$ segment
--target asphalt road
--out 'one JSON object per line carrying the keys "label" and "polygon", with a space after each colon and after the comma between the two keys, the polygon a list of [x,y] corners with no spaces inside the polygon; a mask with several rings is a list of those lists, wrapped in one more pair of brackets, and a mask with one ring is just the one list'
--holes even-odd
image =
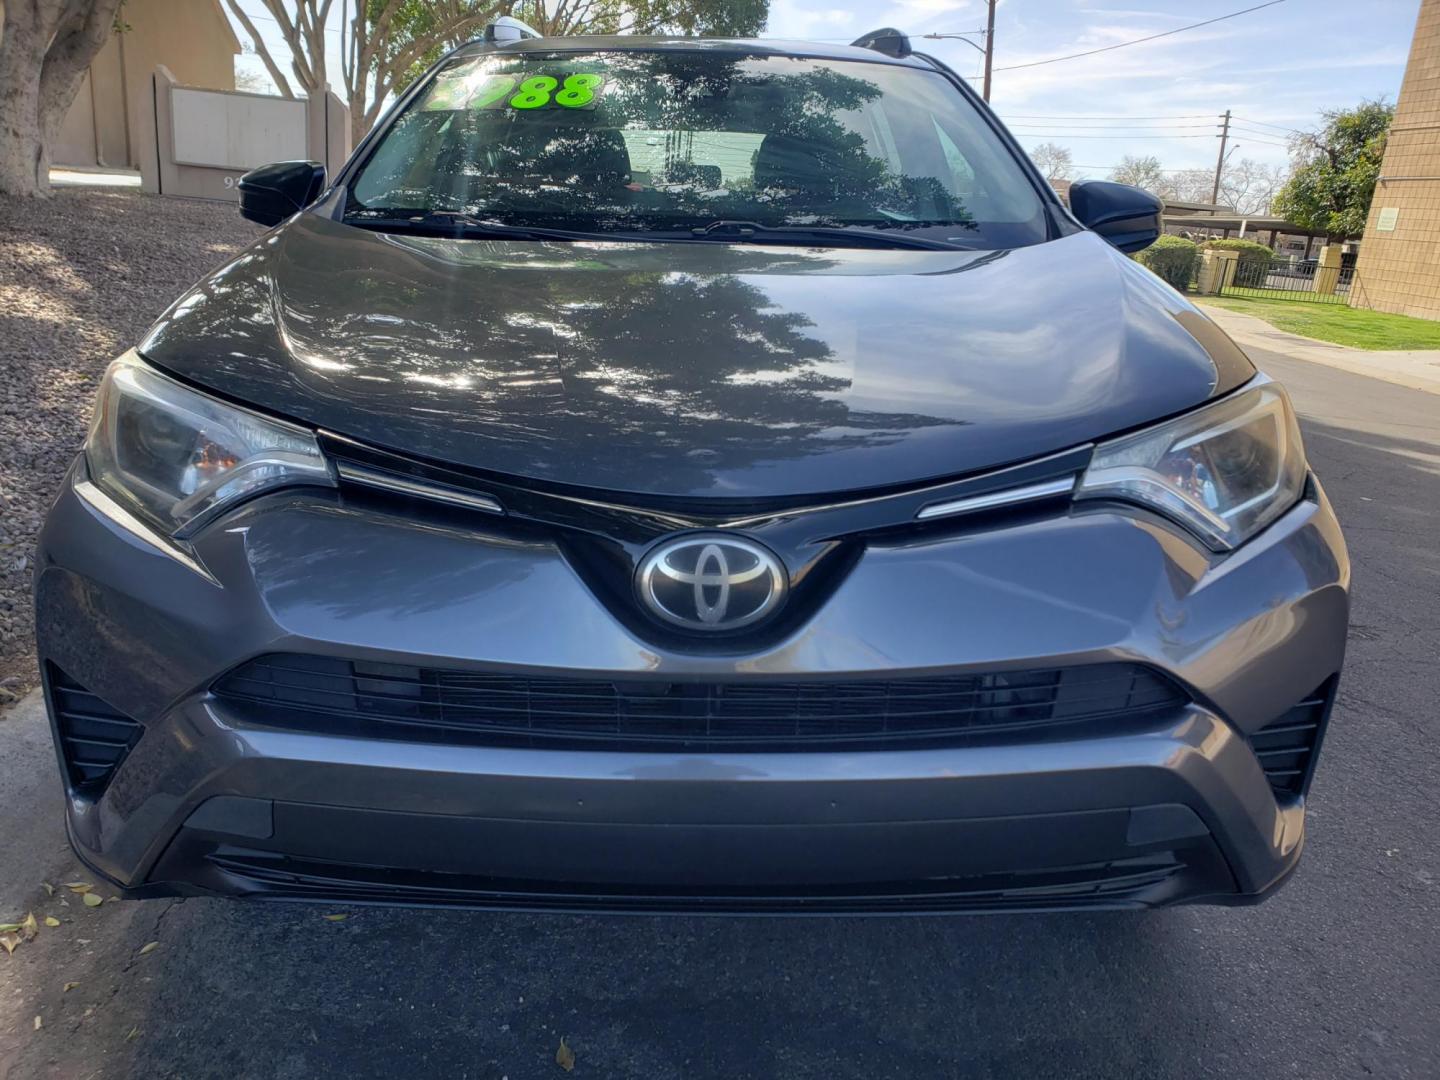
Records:
{"label": "asphalt road", "polygon": [[63,921],[0,962],[0,1078],[527,1077],[563,1076],[553,1057],[562,1033],[579,1060],[573,1075],[614,1078],[1218,1077],[1440,1077],[1440,510],[1440,397],[1261,352],[1259,363],[1288,382],[1301,411],[1310,455],[1345,523],[1354,561],[1355,617],[1347,675],[1313,791],[1309,847],[1298,876],[1263,907],[1114,915],[785,921],[678,918],[597,918],[354,909],[344,922],[322,919],[323,909],[196,900],[82,906],[73,893],[47,898],[39,884],[77,879],[62,839],[53,760],[34,708],[0,722],[0,917],[31,907]]}

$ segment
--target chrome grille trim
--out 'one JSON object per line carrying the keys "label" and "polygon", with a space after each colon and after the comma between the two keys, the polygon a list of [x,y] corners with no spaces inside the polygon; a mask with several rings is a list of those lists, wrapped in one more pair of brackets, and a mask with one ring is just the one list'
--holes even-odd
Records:
{"label": "chrome grille trim", "polygon": [[916,520],[927,520],[982,510],[998,508],[1063,495],[1074,490],[1078,474],[1054,480],[1002,490],[965,498],[930,504],[921,508],[916,515]]}
{"label": "chrome grille trim", "polygon": [[478,493],[465,492],[439,484],[363,467],[346,462],[339,462],[336,467],[340,478],[350,482],[411,497],[430,500],[493,514],[504,515],[505,510],[498,500]]}

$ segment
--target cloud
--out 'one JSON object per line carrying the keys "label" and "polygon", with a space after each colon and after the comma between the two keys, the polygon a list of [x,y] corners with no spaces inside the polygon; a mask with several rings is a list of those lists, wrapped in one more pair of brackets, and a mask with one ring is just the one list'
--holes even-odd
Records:
{"label": "cloud", "polygon": [[830,37],[841,38],[850,33],[857,35],[865,30],[856,26],[856,11],[842,6],[820,4],[813,6],[800,0],[771,0],[766,30],[767,35],[785,38],[813,39]]}
{"label": "cloud", "polygon": [[[1168,168],[1213,167],[1216,143],[1205,125],[1228,108],[1249,119],[1296,128],[1312,127],[1321,108],[1345,107],[1367,97],[1396,96],[1413,30],[1413,3],[1380,2],[1359,9],[1333,1],[1317,4],[1287,4],[1230,21],[1074,60],[996,72],[993,97],[998,113],[1080,117],[1193,116],[1201,128],[1181,128],[1162,121],[1126,136],[1079,138],[1106,133],[1081,129],[1079,120],[1055,126],[1013,121],[1025,146],[1051,140],[1071,148],[1076,161],[1113,163],[1126,154],[1156,154]],[[1002,0],[998,13],[996,67],[1001,69],[1119,43],[1180,27],[1230,8],[1199,10],[1193,0],[1116,0],[1112,8],[1102,0]],[[985,3],[975,0],[772,0],[769,34],[845,41],[882,25],[894,25],[916,36],[933,31],[972,31],[984,23]],[[922,45],[978,85],[979,57],[968,44],[927,40]],[[1244,154],[1276,165],[1287,160],[1284,146],[1259,143],[1255,134],[1238,137]],[[1283,44],[1303,39],[1306,45],[1298,53]],[[1285,133],[1276,131],[1268,142],[1283,143]],[[1152,138],[1151,133],[1199,136]]]}

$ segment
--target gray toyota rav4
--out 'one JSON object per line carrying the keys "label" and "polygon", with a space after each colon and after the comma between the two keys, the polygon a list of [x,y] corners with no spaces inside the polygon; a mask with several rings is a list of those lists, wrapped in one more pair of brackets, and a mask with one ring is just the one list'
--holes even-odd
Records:
{"label": "gray toyota rav4", "polygon": [[1306,801],[1345,650],[1349,565],[1337,521],[1306,460],[1289,398],[1200,312],[1127,255],[1159,235],[1159,201],[1104,182],[1076,184],[1065,207],[965,81],[888,29],[845,47],[774,41],[544,37],[504,19],[420,78],[333,178],[308,161],[265,166],[241,181],[241,214],[273,228],[183,296],[104,376],[89,437],[48,516],[35,584],[39,651],[76,852],[128,896],[192,895],[588,910],[887,913],[1256,902],[1285,882],[1302,853]]}

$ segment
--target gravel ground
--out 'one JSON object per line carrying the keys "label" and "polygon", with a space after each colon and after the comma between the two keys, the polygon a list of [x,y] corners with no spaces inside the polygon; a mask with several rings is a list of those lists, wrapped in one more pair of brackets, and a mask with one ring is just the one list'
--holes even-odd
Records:
{"label": "gravel ground", "polygon": [[258,228],[240,219],[232,205],[170,199],[127,192],[75,189],[58,191],[51,200],[0,200],[0,447],[0,705],[35,680],[30,592],[34,541],[46,506],[86,431],[95,384],[110,359],[131,345],[184,289],[260,233]]}

